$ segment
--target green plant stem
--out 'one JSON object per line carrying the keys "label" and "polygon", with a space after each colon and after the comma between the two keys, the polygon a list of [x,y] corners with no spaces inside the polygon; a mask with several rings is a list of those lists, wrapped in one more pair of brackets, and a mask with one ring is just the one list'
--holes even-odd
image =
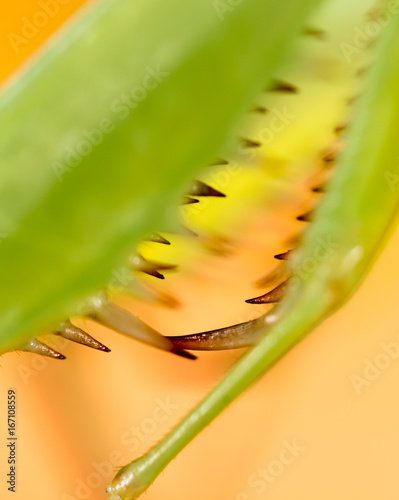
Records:
{"label": "green plant stem", "polygon": [[161,441],[144,456],[121,469],[107,489],[108,493],[114,493],[124,500],[133,500],[146,490],[151,483],[172,459],[201,431],[238,396],[261,375],[274,364],[314,326],[314,310],[309,317],[302,317],[300,323],[302,328],[295,328],[298,318],[288,317],[277,326],[271,334],[263,338],[261,342],[242,357],[234,367],[212,391]]}

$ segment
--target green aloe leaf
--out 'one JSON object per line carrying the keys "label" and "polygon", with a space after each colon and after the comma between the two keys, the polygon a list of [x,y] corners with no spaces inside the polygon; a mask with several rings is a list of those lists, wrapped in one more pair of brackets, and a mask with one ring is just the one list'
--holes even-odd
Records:
{"label": "green aloe leaf", "polygon": [[2,93],[0,100],[0,231],[8,237],[0,244],[0,351],[11,349],[43,328],[75,312],[82,300],[106,284],[114,267],[121,264],[139,239],[173,219],[172,210],[186,184],[198,167],[212,160],[228,137],[228,131],[283,60],[292,41],[299,33],[316,0],[287,0],[283,10],[277,1],[248,0],[244,2],[190,1],[100,0],[81,12]]}
{"label": "green aloe leaf", "polygon": [[177,453],[254,381],[274,365],[280,358],[353,293],[364,277],[383,246],[396,220],[399,201],[398,174],[399,142],[397,138],[399,127],[399,17],[393,15],[375,49],[375,60],[367,72],[365,89],[355,109],[355,118],[346,137],[348,144],[339,161],[331,183],[312,224],[297,252],[293,263],[294,277],[286,296],[276,311],[280,320],[271,327],[261,327],[262,338],[258,344],[247,352],[207,397],[163,439],[145,455],[123,468],[108,487],[113,500],[132,500],[138,497]]}

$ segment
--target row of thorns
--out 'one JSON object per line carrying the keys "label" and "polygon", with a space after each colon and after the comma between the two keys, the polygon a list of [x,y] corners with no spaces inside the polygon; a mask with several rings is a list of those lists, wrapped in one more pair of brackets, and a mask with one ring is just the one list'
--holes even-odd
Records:
{"label": "row of thorns", "polygon": [[[91,311],[86,317],[100,324],[155,347],[189,359],[197,359],[189,350],[224,350],[250,346],[257,343],[260,325],[271,325],[279,319],[275,307],[256,319],[224,328],[194,334],[171,337],[164,336],[129,312],[110,303],[105,292],[97,295],[90,300]],[[111,350],[69,320],[62,323],[51,333],[77,343],[106,352]],[[226,197],[222,192],[201,181],[196,180],[182,200],[183,205],[198,203],[200,197]],[[159,279],[164,279],[164,275],[159,272],[176,268],[176,266],[148,261],[137,253],[131,260],[132,267],[136,270]],[[278,304],[283,299],[289,285],[290,275],[272,290],[260,296],[245,301],[251,304]],[[42,341],[35,338],[17,349],[59,359],[65,359],[64,355],[58,352]],[[328,172],[328,167],[332,165],[340,149],[341,143],[339,136],[346,127],[346,124],[335,128],[336,140],[329,150],[323,154],[321,159],[322,171]],[[267,91],[295,94],[299,91],[296,86],[283,81],[274,81]],[[290,249],[274,256],[285,266],[291,259],[295,249]],[[154,233],[144,240],[165,245],[170,245],[169,241],[159,234]],[[258,148],[262,146],[259,142],[248,138],[240,138],[241,146],[247,148]],[[314,194],[324,193],[327,176],[325,175],[323,181],[315,184],[310,188]],[[307,223],[312,221],[314,209],[298,216],[297,220]],[[251,112],[266,114],[268,109],[259,105],[253,105]],[[306,34],[322,39],[323,32],[316,30],[308,30]],[[212,165],[228,165],[228,161],[218,158]],[[262,283],[267,283],[269,279],[263,279]]]}

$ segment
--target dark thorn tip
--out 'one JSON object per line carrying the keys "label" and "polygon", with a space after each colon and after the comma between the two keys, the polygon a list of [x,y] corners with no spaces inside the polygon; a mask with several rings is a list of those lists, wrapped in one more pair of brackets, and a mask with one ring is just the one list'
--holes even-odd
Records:
{"label": "dark thorn tip", "polygon": [[291,253],[294,251],[292,250],[288,250],[288,251],[278,254],[274,255],[274,258],[278,260],[285,261],[290,259]]}
{"label": "dark thorn tip", "polygon": [[226,197],[226,195],[218,190],[203,182],[198,180],[195,180],[193,184],[189,193],[187,193],[188,196],[201,197]]}
{"label": "dark thorn tip", "polygon": [[303,35],[313,37],[319,40],[324,40],[326,37],[326,33],[324,30],[316,28],[310,27],[306,27],[303,33]]}
{"label": "dark thorn tip", "polygon": [[258,113],[262,114],[266,114],[268,111],[264,106],[258,105],[253,105],[251,109],[250,108],[250,112]]}
{"label": "dark thorn tip", "polygon": [[265,294],[254,298],[248,299],[244,302],[251,304],[271,304],[280,302],[284,297],[288,285],[289,279],[287,279],[271,290]]}
{"label": "dark thorn tip", "polygon": [[209,166],[220,166],[229,164],[229,161],[226,160],[221,158],[218,158],[209,164]]}
{"label": "dark thorn tip", "polygon": [[[175,347],[172,351],[169,351],[173,354],[177,355],[186,359],[192,360],[196,360],[197,358],[197,356],[186,350],[179,348],[176,344]],[[173,338],[173,337],[168,337],[172,342],[174,345]]]}
{"label": "dark thorn tip", "polygon": [[257,148],[261,147],[262,144],[258,141],[253,140],[246,138],[241,138],[240,140],[245,148]]}
{"label": "dark thorn tip", "polygon": [[162,236],[156,233],[150,235],[144,240],[146,241],[163,244],[167,245],[171,245],[170,241],[169,241]]}
{"label": "dark thorn tip", "polygon": [[184,205],[188,205],[192,204],[199,203],[199,201],[198,199],[187,196],[183,196],[183,199],[182,204]]}
{"label": "dark thorn tip", "polygon": [[298,88],[294,85],[284,81],[277,80],[273,82],[272,83],[266,90],[272,92],[279,92],[293,94],[297,94],[298,92]]}
{"label": "dark thorn tip", "polygon": [[302,214],[296,217],[297,220],[303,222],[311,222],[313,213],[312,212],[309,212]]}
{"label": "dark thorn tip", "polygon": [[321,185],[314,186],[311,190],[313,193],[320,194],[325,193],[325,185],[323,184],[319,184]]}

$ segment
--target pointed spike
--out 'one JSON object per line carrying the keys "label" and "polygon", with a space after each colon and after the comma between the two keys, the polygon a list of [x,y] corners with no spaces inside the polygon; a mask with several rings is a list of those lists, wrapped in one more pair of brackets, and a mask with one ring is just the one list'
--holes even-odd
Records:
{"label": "pointed spike", "polygon": [[262,330],[260,331],[259,326],[274,324],[278,318],[277,314],[273,310],[254,320],[223,328],[195,334],[180,336],[168,337],[177,347],[185,349],[209,351],[233,349],[250,346],[255,344],[260,339]]}
{"label": "pointed spike", "polygon": [[52,358],[61,360],[66,359],[66,357],[53,349],[46,344],[42,342],[37,339],[33,339],[21,347],[18,348],[18,350],[30,352]]}
{"label": "pointed spike", "polygon": [[207,196],[214,197],[226,197],[226,195],[217,190],[216,189],[201,181],[195,180],[191,187],[190,191],[186,194],[189,196],[202,197],[202,196],[209,197]]}
{"label": "pointed spike", "polygon": [[199,200],[197,199],[186,196],[183,196],[182,199],[182,205],[187,205],[192,204],[199,203]]}
{"label": "pointed spike", "polygon": [[229,163],[230,162],[226,160],[221,158],[217,158],[207,166],[219,166],[228,165]]}
{"label": "pointed spike", "polygon": [[103,325],[119,332],[127,336],[152,346],[188,359],[197,359],[194,355],[181,349],[168,339],[133,315],[127,311],[112,304],[104,297],[99,296],[92,300],[94,312],[89,317],[95,321]]}
{"label": "pointed spike", "polygon": [[61,324],[57,330],[53,332],[54,334],[62,337],[74,342],[99,350],[106,352],[112,351],[107,347],[92,337],[87,333],[74,325],[68,320]]}
{"label": "pointed spike", "polygon": [[156,269],[163,270],[173,270],[177,269],[178,266],[174,264],[167,264],[154,262],[150,261],[146,261],[148,265],[152,267],[156,267]]}
{"label": "pointed spike", "polygon": [[290,260],[291,256],[292,258],[292,254],[294,250],[295,249],[292,249],[285,252],[278,254],[274,255],[274,257],[275,259],[285,261]]}
{"label": "pointed spike", "polygon": [[348,123],[344,123],[337,125],[334,129],[334,133],[338,135],[340,134],[348,128]]}
{"label": "pointed spike", "polygon": [[251,109],[250,108],[250,112],[258,113],[262,114],[266,114],[268,111],[264,106],[258,105],[253,105]]}
{"label": "pointed spike", "polygon": [[326,192],[325,185],[324,183],[322,184],[317,185],[312,188],[312,192],[316,193],[317,194],[322,194]]}
{"label": "pointed spike", "polygon": [[336,150],[331,150],[322,157],[323,162],[328,163],[335,161],[338,155],[338,151]]}
{"label": "pointed spike", "polygon": [[139,271],[157,278],[162,279],[166,278],[158,271],[167,270],[173,270],[177,268],[177,265],[159,263],[148,261],[140,255],[137,255],[131,258],[131,262],[136,271]]}
{"label": "pointed spike", "polygon": [[157,271],[157,269],[150,265],[147,260],[142,257],[141,255],[137,255],[137,256],[132,257],[131,262],[135,270],[139,272],[142,272],[160,279],[164,279],[164,276]]}
{"label": "pointed spike", "polygon": [[158,270],[153,269],[149,269],[147,270],[141,270],[143,273],[156,278],[159,279],[164,280],[165,278],[165,276],[157,271]]}
{"label": "pointed spike", "polygon": [[287,82],[278,80],[276,80],[265,90],[272,92],[280,92],[293,94],[297,94],[299,89],[295,86]]}
{"label": "pointed spike", "polygon": [[171,244],[170,241],[169,241],[160,235],[156,233],[153,233],[146,238],[145,241],[148,241],[162,244],[166,245],[170,245]]}
{"label": "pointed spike", "polygon": [[289,280],[287,280],[282,283],[269,292],[265,294],[255,298],[246,300],[247,303],[254,304],[267,304],[280,302],[283,298],[287,289],[288,284]]}
{"label": "pointed spike", "polygon": [[303,222],[311,222],[313,219],[314,212],[315,211],[311,210],[296,217],[297,220]]}
{"label": "pointed spike", "polygon": [[244,148],[257,148],[261,147],[262,144],[258,141],[253,140],[246,138],[240,138],[240,140]]}
{"label": "pointed spike", "polygon": [[320,40],[324,40],[326,36],[326,32],[324,30],[316,28],[310,27],[307,28],[306,27],[303,33],[305,36],[310,36],[316,38]]}

